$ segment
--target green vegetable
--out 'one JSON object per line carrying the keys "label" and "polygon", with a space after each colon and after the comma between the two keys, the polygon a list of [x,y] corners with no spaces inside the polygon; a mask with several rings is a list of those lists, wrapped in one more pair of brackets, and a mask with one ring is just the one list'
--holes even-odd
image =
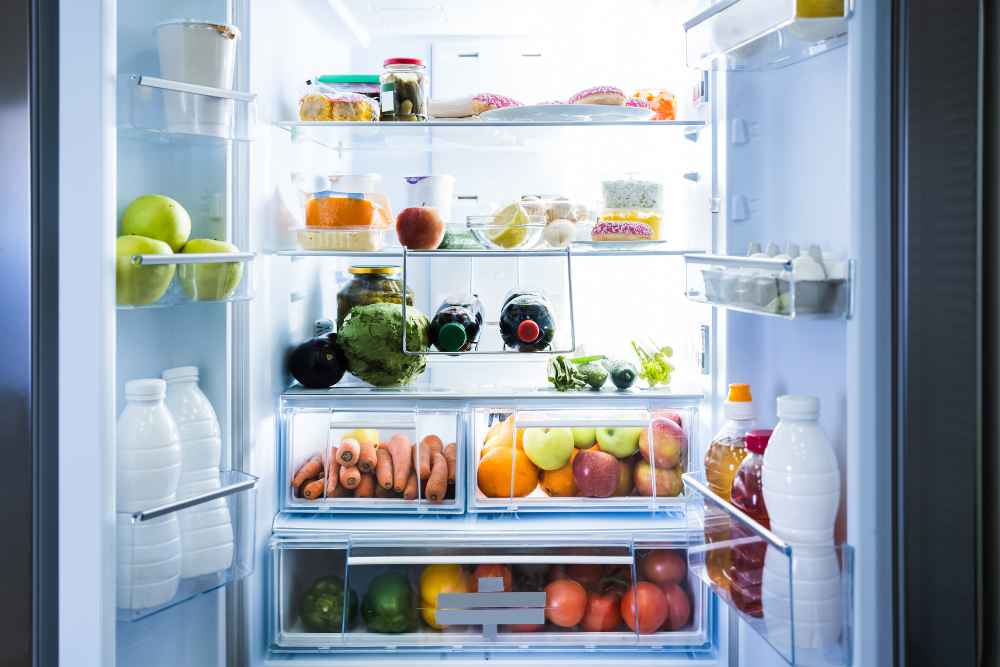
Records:
{"label": "green vegetable", "polygon": [[652,387],[669,384],[674,367],[667,359],[673,355],[671,346],[657,346],[654,342],[652,348],[646,348],[635,341],[631,342],[632,347],[638,357],[641,368],[639,375]]}
{"label": "green vegetable", "polygon": [[619,390],[624,390],[630,388],[634,383],[637,377],[637,373],[635,367],[631,363],[624,361],[615,361],[611,363],[609,371],[612,381]]}
{"label": "green vegetable", "polygon": [[446,229],[442,240],[437,249],[449,249],[453,250],[464,249],[482,249],[483,247],[475,238],[472,233],[468,231],[458,232],[450,231]]}
{"label": "green vegetable", "polygon": [[406,574],[396,571],[390,571],[379,575],[372,580],[362,602],[361,613],[369,631],[379,633],[402,633],[416,631],[418,620],[416,599]]}
{"label": "green vegetable", "polygon": [[605,383],[609,376],[608,370],[598,363],[586,363],[580,366],[580,371],[586,383],[594,390],[599,390]]}
{"label": "green vegetable", "polygon": [[595,362],[602,361],[606,359],[605,355],[589,355],[591,356],[577,357],[570,360],[575,364],[580,365],[589,364]]}
{"label": "green vegetable", "polygon": [[[348,370],[357,377],[376,386],[406,385],[426,370],[426,359],[423,355],[404,354],[402,350],[402,334],[403,322],[401,305],[384,303],[352,307],[336,339],[346,357]],[[429,319],[417,308],[407,307],[407,346],[411,352],[429,350]]]}
{"label": "green vegetable", "polygon": [[579,368],[574,364],[568,361],[564,355],[558,355],[548,362],[548,379],[555,387],[559,391],[567,391],[587,388],[587,384]]}
{"label": "green vegetable", "polygon": [[[311,632],[341,632],[344,626],[343,619],[345,594],[342,580],[336,576],[326,576],[316,580],[300,599],[300,614],[303,625]],[[353,590],[348,592],[347,619],[346,627],[350,627],[357,613],[358,601],[357,596]]]}

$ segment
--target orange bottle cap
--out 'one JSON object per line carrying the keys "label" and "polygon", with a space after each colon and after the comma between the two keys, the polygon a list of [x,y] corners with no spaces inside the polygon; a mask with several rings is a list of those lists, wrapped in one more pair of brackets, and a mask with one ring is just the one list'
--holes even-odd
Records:
{"label": "orange bottle cap", "polygon": [[731,402],[752,402],[752,397],[749,384],[739,383],[732,383],[729,386],[728,398],[726,399]]}

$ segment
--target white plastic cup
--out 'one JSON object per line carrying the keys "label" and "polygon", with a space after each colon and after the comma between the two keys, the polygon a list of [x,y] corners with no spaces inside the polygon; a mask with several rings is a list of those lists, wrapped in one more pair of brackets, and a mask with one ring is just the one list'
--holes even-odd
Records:
{"label": "white plastic cup", "polygon": [[[234,26],[183,19],[169,21],[159,24],[156,29],[161,77],[170,80],[224,89],[233,89],[236,41],[240,38],[240,31]],[[232,100],[201,95],[164,91],[167,131],[204,134],[227,135],[232,124]]]}
{"label": "white plastic cup", "polygon": [[455,177],[445,174],[430,176],[413,176],[404,178],[406,193],[406,207],[419,207],[423,206],[434,207],[445,224],[451,222],[452,206],[454,195]]}

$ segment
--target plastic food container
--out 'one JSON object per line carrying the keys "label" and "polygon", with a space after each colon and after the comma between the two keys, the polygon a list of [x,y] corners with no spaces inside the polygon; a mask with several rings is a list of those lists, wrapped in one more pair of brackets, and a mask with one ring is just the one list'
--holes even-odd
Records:
{"label": "plastic food container", "polygon": [[379,117],[379,104],[370,97],[361,94],[349,92],[325,92],[314,89],[301,97],[299,105],[299,116],[301,121],[375,122]]}
{"label": "plastic food container", "polygon": [[477,241],[489,249],[502,250],[511,250],[532,248],[538,244],[545,226],[545,218],[537,215],[528,215],[528,224],[510,224],[498,223],[496,216],[467,216],[467,226]]}
{"label": "plastic food container", "polygon": [[306,201],[305,210],[306,227],[312,229],[350,228],[355,229],[372,227],[382,229],[387,228],[392,224],[391,212],[388,208],[388,201],[385,196],[377,193],[352,193],[329,191],[320,191],[310,195]]}
{"label": "plastic food container", "polygon": [[452,203],[454,198],[455,176],[443,174],[430,176],[412,176],[404,177],[407,207],[416,207],[427,206],[435,208],[443,221],[447,224],[452,221]]}
{"label": "plastic food container", "polygon": [[324,74],[317,76],[308,82],[321,92],[346,92],[360,94],[379,102],[380,97],[379,75],[375,74],[359,74],[337,75]]}
{"label": "plastic food container", "polygon": [[308,228],[296,230],[297,240],[299,247],[305,250],[321,251],[328,250],[363,251],[378,251],[384,248],[386,244],[387,230],[382,228],[364,227],[350,227],[334,229]]}
{"label": "plastic food container", "polygon": [[380,78],[381,121],[427,121],[429,81],[425,65],[421,59],[396,57],[385,60]]}

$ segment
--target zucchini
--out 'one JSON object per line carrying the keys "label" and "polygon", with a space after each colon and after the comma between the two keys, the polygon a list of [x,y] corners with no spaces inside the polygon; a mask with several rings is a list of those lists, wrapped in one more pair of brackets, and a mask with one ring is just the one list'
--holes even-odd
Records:
{"label": "zucchini", "polygon": [[635,383],[637,376],[636,368],[631,363],[623,361],[616,361],[611,364],[609,369],[611,379],[615,386],[620,390],[625,390],[631,387]]}

